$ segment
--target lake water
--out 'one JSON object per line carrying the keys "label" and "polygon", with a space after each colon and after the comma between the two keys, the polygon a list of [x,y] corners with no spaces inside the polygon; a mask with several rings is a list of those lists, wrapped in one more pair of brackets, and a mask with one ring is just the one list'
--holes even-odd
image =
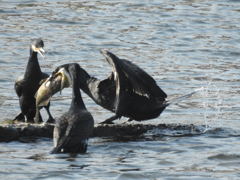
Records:
{"label": "lake water", "polygon": [[[29,45],[33,38],[42,37],[45,43],[46,58],[39,57],[39,61],[43,71],[49,73],[59,65],[71,62],[77,62],[92,75],[102,79],[110,73],[111,69],[100,53],[99,49],[108,49],[120,57],[128,59],[137,64],[155,78],[158,84],[168,95],[169,99],[192,92],[197,89],[202,88],[198,93],[176,105],[169,106],[158,118],[143,123],[183,124],[187,126],[191,124],[195,127],[201,127],[201,133],[197,135],[181,132],[174,130],[149,132],[145,138],[129,141],[116,141],[112,139],[94,138],[90,140],[87,154],[72,157],[68,154],[62,155],[49,155],[52,145],[52,139],[38,139],[29,143],[20,142],[0,143],[0,179],[91,179],[108,180],[150,179],[154,180],[163,179],[189,179],[193,180],[208,179],[240,179],[240,70],[240,1],[234,0],[219,0],[213,1],[201,0],[164,0],[134,0],[94,1],[41,0],[28,1],[0,0],[0,9],[0,121],[13,118],[19,111],[18,100],[13,88],[15,79],[24,73],[29,54]],[[54,117],[58,117],[69,108],[71,89],[65,89],[61,95],[57,94],[52,103],[51,110]],[[113,114],[96,105],[87,95],[83,95],[87,107],[94,117],[96,123],[103,121]],[[46,113],[42,111],[45,118]]]}

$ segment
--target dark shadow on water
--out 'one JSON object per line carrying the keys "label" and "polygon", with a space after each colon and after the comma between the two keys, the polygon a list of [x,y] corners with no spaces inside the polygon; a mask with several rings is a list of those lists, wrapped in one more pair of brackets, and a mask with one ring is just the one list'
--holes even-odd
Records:
{"label": "dark shadow on water", "polygon": [[89,167],[89,165],[81,165],[71,164],[70,163],[69,168],[74,169],[83,169],[87,167]]}
{"label": "dark shadow on water", "polygon": [[208,159],[211,160],[225,160],[223,161],[227,160],[232,161],[232,160],[239,161],[240,159],[240,155],[238,154],[226,154],[220,153],[222,154],[218,154],[213,156],[209,156]]}
{"label": "dark shadow on water", "polygon": [[46,153],[42,153],[40,154],[35,154],[29,157],[26,158],[29,159],[36,161],[43,161],[48,159],[46,156],[48,155]]}
{"label": "dark shadow on water", "polygon": [[66,20],[64,19],[60,19],[62,20],[54,20],[46,21],[46,23],[53,24],[62,24],[69,25],[73,25],[80,24],[78,22]]}
{"label": "dark shadow on water", "polygon": [[231,128],[226,128],[218,127],[216,128],[212,128],[207,130],[205,134],[207,136],[213,138],[223,138],[236,137],[240,137],[240,132],[236,130]]}

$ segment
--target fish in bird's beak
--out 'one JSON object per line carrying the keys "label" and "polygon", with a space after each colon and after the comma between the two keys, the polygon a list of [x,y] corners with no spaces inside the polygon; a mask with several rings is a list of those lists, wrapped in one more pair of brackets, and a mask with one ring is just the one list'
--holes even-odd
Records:
{"label": "fish in bird's beak", "polygon": [[62,90],[64,88],[71,86],[71,81],[72,83],[71,78],[70,74],[63,68],[60,68],[56,74],[52,76],[55,76],[53,77],[60,76],[61,76],[61,85],[60,90]]}
{"label": "fish in bird's beak", "polygon": [[46,106],[49,102],[52,96],[56,93],[67,87],[69,87],[71,84],[71,80],[69,75],[64,68],[61,68],[59,71],[55,72],[42,83],[35,95],[36,101],[36,106],[40,107],[42,106]]}

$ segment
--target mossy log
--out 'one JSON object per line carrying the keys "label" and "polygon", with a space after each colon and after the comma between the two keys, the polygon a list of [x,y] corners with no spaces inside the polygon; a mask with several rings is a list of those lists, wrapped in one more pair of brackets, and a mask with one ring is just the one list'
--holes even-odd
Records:
{"label": "mossy log", "polygon": [[[188,135],[193,135],[201,133],[201,128],[191,125],[166,124],[149,125],[145,124],[112,124],[108,125],[104,124],[96,124],[93,132],[92,137],[104,137],[121,138],[119,139],[125,138],[129,139],[143,136],[146,133],[150,131],[159,132],[167,132],[165,131],[171,132],[172,135],[180,136],[181,134]],[[54,125],[52,124],[34,124],[24,123],[8,124],[4,123],[0,125],[0,142],[5,142],[21,140],[23,138],[32,138],[43,137],[52,138]]]}

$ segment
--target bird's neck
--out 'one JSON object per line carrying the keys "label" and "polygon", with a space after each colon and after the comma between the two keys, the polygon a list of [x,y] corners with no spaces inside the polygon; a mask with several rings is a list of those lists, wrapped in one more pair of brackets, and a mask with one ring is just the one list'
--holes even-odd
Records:
{"label": "bird's neck", "polygon": [[77,108],[86,109],[85,105],[83,101],[79,87],[79,78],[78,78],[75,76],[73,76],[72,91],[72,97],[71,108]]}
{"label": "bird's neck", "polygon": [[30,55],[26,69],[26,71],[24,77],[27,78],[31,77],[36,78],[38,77],[33,77],[33,74],[35,74],[35,75],[39,73],[40,75],[41,71],[38,60],[37,54],[38,53],[31,50],[30,51]]}
{"label": "bird's neck", "polygon": [[90,76],[85,70],[81,68],[79,79],[80,79],[79,87],[88,95],[91,96],[90,88],[89,87],[89,82],[94,78]]}
{"label": "bird's neck", "polygon": [[95,91],[92,90],[92,89],[94,85],[94,89],[95,88],[94,84],[95,85],[98,80],[99,82],[99,80],[91,76],[82,68],[80,68],[79,75],[79,88],[85,92],[83,93],[85,93],[95,101],[97,101],[97,100],[96,96]]}

